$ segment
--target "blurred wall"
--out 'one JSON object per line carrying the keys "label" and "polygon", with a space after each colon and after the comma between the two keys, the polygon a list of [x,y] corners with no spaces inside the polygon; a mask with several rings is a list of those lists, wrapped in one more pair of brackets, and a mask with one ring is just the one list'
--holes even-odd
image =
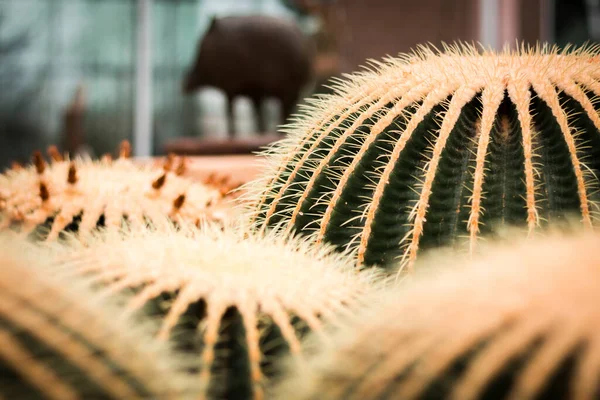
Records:
{"label": "blurred wall", "polygon": [[[135,66],[136,0],[0,0],[0,167],[15,158],[25,160],[33,149],[62,141],[63,113],[72,101],[78,84],[84,85],[85,137],[97,154],[112,150],[121,139],[131,138],[135,92]],[[477,41],[481,38],[480,14],[484,3],[496,3],[500,20],[499,37],[513,43],[517,39],[533,44],[539,39],[555,39],[561,46],[571,41],[579,45],[589,38],[590,22],[586,19],[585,0],[317,0],[332,5],[330,28],[337,36],[340,72],[353,72],[369,58],[380,59],[384,56],[408,51],[420,43],[430,42],[437,46],[442,42]],[[180,136],[195,136],[225,133],[225,98],[220,92],[207,90],[190,97],[181,96],[181,80],[194,55],[196,45],[213,15],[250,14],[260,13],[290,18],[297,18],[280,0],[153,0],[153,62],[154,150],[160,151],[165,140]],[[238,131],[252,132],[254,128],[249,101],[240,100],[236,104]]]}
{"label": "blurred wall", "polygon": [[338,0],[340,17],[338,32],[341,54],[341,67],[344,72],[353,71],[368,58],[379,59],[387,54],[392,55],[410,50],[418,44],[430,42],[437,46],[443,41],[449,43],[457,40],[470,41],[478,40],[478,0],[421,0],[417,1],[397,0]]}
{"label": "blurred wall", "polygon": [[[431,43],[439,48],[443,41],[449,45],[456,41],[477,42],[482,40],[482,29],[486,28],[479,25],[484,0],[393,0],[337,0],[339,11],[335,22],[340,48],[340,66],[343,72],[354,71],[369,58],[380,59],[386,55],[394,55],[412,50],[419,44]],[[495,4],[498,23],[496,35],[498,39],[498,48],[506,41],[513,47],[516,41],[534,45],[541,40],[548,39],[548,27],[543,25],[545,7],[551,6],[549,0],[498,0]]]}

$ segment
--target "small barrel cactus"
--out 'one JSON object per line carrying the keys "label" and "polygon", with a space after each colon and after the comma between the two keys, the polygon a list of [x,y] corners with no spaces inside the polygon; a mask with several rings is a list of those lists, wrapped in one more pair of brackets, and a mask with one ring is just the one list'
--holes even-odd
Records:
{"label": "small barrel cactus", "polygon": [[27,168],[16,166],[0,177],[0,229],[13,228],[25,234],[35,231],[48,240],[55,240],[64,229],[88,232],[99,225],[111,229],[120,227],[124,221],[136,225],[156,224],[165,220],[164,216],[169,216],[176,222],[194,222],[199,219],[210,219],[210,208],[220,202],[222,195],[218,189],[179,176],[184,170],[183,158],[176,164],[171,157],[165,163],[164,168],[149,165],[145,166],[136,164],[129,159],[129,144],[125,141],[120,148],[120,157],[116,160],[106,157],[99,161],[84,159],[67,160],[53,147],[49,152],[52,161],[48,165],[39,152],[34,153],[33,165]]}
{"label": "small barrel cactus", "polygon": [[59,400],[80,399],[178,399],[195,398],[199,393],[199,386],[188,371],[197,367],[197,362],[176,356],[168,348],[152,339],[149,328],[139,321],[115,320],[117,305],[100,300],[96,294],[78,280],[57,278],[49,273],[37,250],[27,243],[2,236],[0,240],[0,338],[0,399],[55,399]]}
{"label": "small barrel cactus", "polygon": [[222,231],[206,225],[200,230],[180,226],[177,230],[133,230],[125,233],[101,234],[85,237],[85,246],[74,240],[70,246],[58,246],[56,255],[60,267],[73,274],[84,275],[105,286],[106,296],[129,288],[136,293],[127,307],[129,313],[140,309],[163,316],[163,322],[158,335],[159,340],[169,339],[174,328],[175,343],[187,352],[199,351],[203,366],[199,376],[205,395],[214,398],[243,399],[263,397],[267,377],[277,374],[277,368],[273,361],[277,354],[289,352],[302,359],[300,340],[306,330],[319,332],[324,321],[333,323],[360,302],[360,297],[374,289],[370,284],[374,273],[355,273],[351,260],[327,248],[309,246],[306,242],[273,235],[263,237],[247,236],[240,230],[226,229]]}
{"label": "small barrel cactus", "polygon": [[411,270],[421,249],[443,245],[457,245],[473,253],[481,236],[492,232],[495,226],[521,225],[530,232],[576,213],[584,226],[592,227],[598,214],[600,163],[600,56],[597,47],[562,51],[545,47],[497,53],[488,51],[479,54],[473,46],[461,45],[439,53],[428,48],[377,64],[375,70],[353,75],[336,85],[337,94],[317,100],[286,128],[290,136],[266,152],[270,164],[263,178],[254,184],[252,219],[259,232],[275,225],[313,236],[317,242],[326,241],[355,253],[359,265],[393,265],[399,258]]}
{"label": "small barrel cactus", "polygon": [[583,235],[575,237],[554,237],[536,241],[527,241],[491,251],[483,258],[416,279],[374,308],[369,308],[349,326],[340,330],[336,339],[295,375],[283,381],[276,391],[281,399],[357,400],[384,399],[453,399],[457,400],[492,399],[565,399],[590,400],[600,398],[600,298],[598,290],[600,279],[600,253],[594,250],[600,246],[600,235]]}

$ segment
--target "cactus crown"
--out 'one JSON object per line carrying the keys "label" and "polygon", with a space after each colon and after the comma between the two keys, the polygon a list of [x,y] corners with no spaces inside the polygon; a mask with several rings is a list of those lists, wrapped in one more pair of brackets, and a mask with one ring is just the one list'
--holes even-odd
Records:
{"label": "cactus crown", "polygon": [[[370,290],[372,274],[356,274],[347,259],[329,249],[310,246],[304,241],[272,235],[265,237],[246,236],[241,231],[213,229],[207,225],[200,232],[180,226],[178,230],[132,230],[124,235],[108,233],[85,238],[85,246],[74,242],[72,247],[65,248],[58,253],[61,266],[78,274],[85,274],[107,284],[106,293],[112,293],[131,288],[137,292],[127,307],[130,312],[145,306],[166,293],[171,295],[158,337],[164,340],[186,320],[192,320],[193,330],[201,328],[200,349],[203,368],[199,375],[207,394],[231,398],[262,398],[267,371],[262,367],[270,361],[268,346],[284,344],[293,355],[300,356],[300,334],[303,326],[320,332],[323,317],[328,321],[357,303],[360,295]],[[278,340],[261,340],[273,330],[278,331]],[[188,313],[199,307],[200,311],[192,315]]]}
{"label": "cactus crown", "polygon": [[81,232],[88,232],[98,225],[103,225],[110,229],[120,228],[125,217],[130,224],[144,225],[148,222],[155,224],[165,221],[164,216],[169,215],[175,221],[194,221],[207,215],[207,209],[222,196],[218,190],[179,176],[184,170],[183,158],[176,166],[171,158],[167,159],[165,168],[135,165],[129,158],[129,146],[126,142],[121,146],[120,157],[116,160],[106,157],[99,161],[84,159],[66,160],[53,147],[49,152],[52,161],[47,165],[40,152],[34,154],[33,165],[27,168],[16,166],[0,177],[0,229],[16,225],[23,234],[28,234],[43,224],[51,226],[46,238],[50,240],[55,239],[66,228],[75,226]]}
{"label": "cactus crown", "polygon": [[500,52],[484,51],[480,54],[472,46],[460,45],[438,52],[428,48],[375,64],[374,70],[352,75],[337,85],[335,95],[314,100],[301,116],[287,126],[288,137],[266,152],[270,164],[262,180],[255,182],[251,188],[254,204],[251,217],[258,230],[282,224],[290,231],[315,233],[317,242],[323,240],[355,253],[359,264],[389,264],[400,258],[412,268],[419,250],[433,246],[464,243],[473,252],[482,234],[490,233],[494,223],[522,225],[530,232],[573,213],[579,214],[582,225],[592,226],[598,212],[600,164],[600,53],[598,47],[559,50],[555,48],[541,47]]}
{"label": "cactus crown", "polygon": [[20,241],[0,237],[0,249],[2,256],[0,263],[0,397],[10,399],[47,398],[51,399],[104,398],[108,399],[187,398],[199,393],[198,384],[188,376],[187,369],[198,365],[172,355],[164,345],[152,340],[147,325],[120,319],[115,321],[118,306],[102,300],[78,280],[56,278],[41,260],[42,256],[38,250]]}
{"label": "cactus crown", "polygon": [[363,313],[348,327],[341,329],[331,346],[309,362],[307,367],[280,387],[281,399],[457,399],[596,399],[600,391],[600,298],[596,285],[600,279],[600,254],[589,250],[600,246],[600,236],[585,235],[571,238],[560,236],[532,242],[518,243],[491,251],[482,258],[429,274],[409,283],[403,292],[390,293],[390,298]]}

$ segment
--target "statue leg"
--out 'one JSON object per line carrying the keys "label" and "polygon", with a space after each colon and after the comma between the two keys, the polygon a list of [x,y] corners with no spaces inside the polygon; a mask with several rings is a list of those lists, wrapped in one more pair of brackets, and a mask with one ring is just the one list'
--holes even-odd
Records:
{"label": "statue leg", "polygon": [[235,136],[235,119],[233,110],[234,98],[233,96],[227,96],[226,105],[226,113],[227,129],[228,137],[230,138],[234,138]]}
{"label": "statue leg", "polygon": [[267,129],[265,120],[264,115],[262,111],[262,99],[259,97],[255,97],[251,99],[254,107],[257,124],[258,133],[261,135],[265,134]]}

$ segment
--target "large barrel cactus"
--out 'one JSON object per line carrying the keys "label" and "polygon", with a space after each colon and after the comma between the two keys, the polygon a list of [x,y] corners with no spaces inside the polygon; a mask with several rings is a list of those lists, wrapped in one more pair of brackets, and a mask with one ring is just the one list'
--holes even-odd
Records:
{"label": "large barrel cactus", "polygon": [[198,367],[198,363],[171,353],[165,345],[154,342],[145,323],[114,318],[119,307],[101,298],[86,285],[76,279],[55,276],[48,269],[49,265],[43,257],[44,253],[26,243],[1,235],[0,240],[1,257],[0,262],[0,399],[54,399],[58,400],[85,399],[196,399],[200,393],[199,385],[187,371]]}
{"label": "large barrel cactus", "polygon": [[207,225],[200,231],[194,228],[164,229],[153,231],[137,229],[122,233],[114,232],[83,237],[86,244],[73,240],[70,247],[57,247],[58,267],[71,273],[85,275],[97,282],[107,284],[106,293],[113,294],[129,289],[136,293],[127,305],[129,313],[143,308],[163,320],[157,335],[160,340],[174,339],[179,348],[190,354],[196,351],[203,363],[197,377],[202,387],[202,398],[229,399],[263,399],[265,387],[270,378],[277,375],[276,358],[283,353],[291,353],[298,362],[302,359],[301,338],[307,330],[321,333],[324,322],[333,323],[361,303],[361,297],[379,287],[371,280],[377,275],[375,271],[354,272],[350,260],[326,247],[308,245],[305,241],[270,235],[266,237],[248,236],[241,230],[228,229],[222,231]]}
{"label": "large barrel cactus", "polygon": [[125,222],[131,225],[157,224],[166,221],[165,215],[177,222],[193,222],[212,218],[211,209],[222,201],[223,194],[216,188],[180,176],[185,166],[182,158],[176,163],[172,158],[168,158],[163,166],[137,163],[129,159],[130,147],[129,142],[122,142],[118,159],[113,161],[111,157],[105,157],[101,160],[94,161],[88,158],[66,159],[52,146],[49,150],[51,163],[47,164],[40,152],[34,153],[33,164],[27,167],[15,166],[0,176],[0,230],[10,228],[24,235],[34,234],[38,239],[55,240],[66,231],[76,231],[86,233],[100,226],[118,230]]}
{"label": "large barrel cactus", "polygon": [[598,234],[573,237],[557,237],[523,241],[492,251],[470,263],[460,258],[449,262],[451,266],[438,273],[411,280],[403,291],[393,293],[381,304],[374,304],[358,316],[353,324],[340,330],[331,345],[321,349],[305,368],[297,369],[280,387],[275,398],[291,400],[307,399],[332,400],[450,399],[454,400],[551,399],[591,400],[600,398],[600,296],[596,286],[600,276],[600,253],[589,252],[600,245]]}
{"label": "large barrel cactus", "polygon": [[267,151],[270,163],[263,180],[257,183],[253,221],[259,230],[280,225],[355,252],[359,264],[387,265],[401,258],[411,270],[420,249],[442,245],[460,245],[473,252],[480,238],[499,225],[521,225],[530,232],[576,213],[584,226],[593,227],[598,205],[598,175],[600,171],[600,58],[597,47],[561,50],[544,47],[496,53],[462,45],[439,52],[424,47],[415,53],[377,63],[374,70],[356,74],[336,85],[336,95],[315,100],[305,112],[287,127],[289,137]]}

